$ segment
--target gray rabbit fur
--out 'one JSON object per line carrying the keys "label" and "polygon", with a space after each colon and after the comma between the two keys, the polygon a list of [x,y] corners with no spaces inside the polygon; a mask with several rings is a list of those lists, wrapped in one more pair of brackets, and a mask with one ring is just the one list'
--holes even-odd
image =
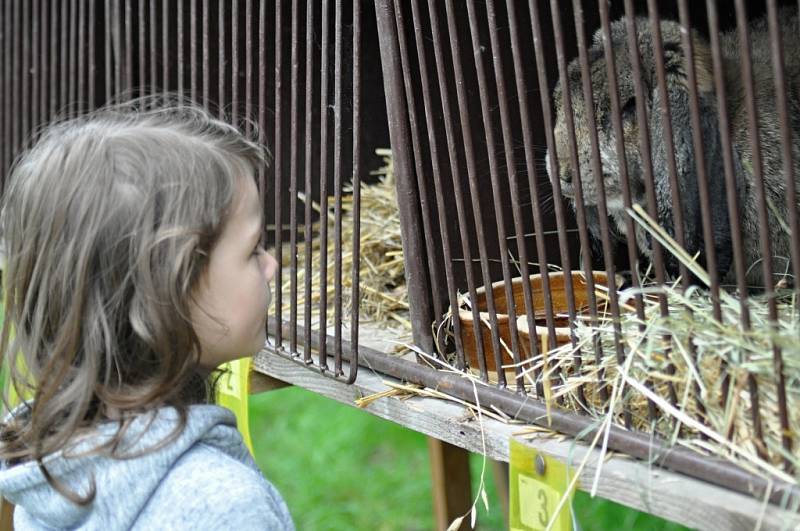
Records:
{"label": "gray rabbit fur", "polygon": [[[768,29],[766,17],[750,23],[751,50],[764,180],[770,214],[769,229],[775,275],[790,272],[790,236],[787,225],[786,189]],[[750,146],[744,82],[740,65],[740,46],[736,28],[720,35],[728,113],[748,285],[763,286],[757,199]],[[700,251],[700,262],[705,264],[705,256],[697,173],[693,143],[688,83],[679,22],[664,20],[661,27],[677,176],[681,195],[686,250],[693,254]],[[692,40],[700,109],[700,119],[711,202],[712,226],[719,278],[727,284],[735,282],[722,150],[710,43],[694,30]],[[626,228],[616,144],[611,115],[611,106],[602,32],[598,31],[588,52],[603,179],[612,231],[617,238],[624,238]],[[650,20],[642,18],[636,20],[640,60],[648,119],[659,222],[670,234],[674,234],[670,181]],[[632,66],[628,51],[627,30],[624,18],[611,24],[611,41],[617,73],[627,167],[633,202],[646,207],[643,161],[640,149]],[[578,59],[569,64],[568,75],[583,195],[591,231],[596,240],[599,236],[597,205],[598,192],[592,171],[591,146]],[[800,190],[800,34],[796,9],[786,8],[780,12],[792,145],[794,176]],[[574,201],[574,183],[561,84],[554,89],[556,120],[554,131],[560,181],[564,195]],[[636,224],[636,245],[644,256],[652,258],[650,236]],[[677,277],[679,263],[666,252],[667,273]]]}

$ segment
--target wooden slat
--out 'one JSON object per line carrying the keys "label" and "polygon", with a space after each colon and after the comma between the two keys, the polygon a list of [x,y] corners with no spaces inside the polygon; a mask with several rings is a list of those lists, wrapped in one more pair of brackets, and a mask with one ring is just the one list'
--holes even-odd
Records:
{"label": "wooden slat", "polygon": [[[761,529],[800,527],[800,516],[744,495],[622,456],[614,455],[604,459],[596,493],[600,497],[698,529],[719,530],[753,530],[761,519]],[[548,434],[516,435],[525,427],[484,418],[481,427],[475,419],[466,415],[464,406],[440,399],[416,397],[410,399],[382,398],[369,403],[365,411],[424,434],[499,461],[508,462],[508,441],[513,436],[563,462],[578,464],[588,459],[579,477],[579,489],[586,491],[591,489],[600,459],[600,452],[566,438]],[[351,406],[357,398],[389,390],[385,382],[398,383],[396,379],[376,373],[365,367],[360,368],[358,380],[351,386],[330,379],[293,361],[263,351],[254,358],[253,366],[255,370]]]}

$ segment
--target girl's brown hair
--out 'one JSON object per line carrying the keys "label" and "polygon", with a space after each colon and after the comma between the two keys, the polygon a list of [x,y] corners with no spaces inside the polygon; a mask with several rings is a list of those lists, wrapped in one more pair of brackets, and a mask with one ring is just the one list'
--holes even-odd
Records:
{"label": "girl's brown hair", "polygon": [[46,470],[42,457],[69,448],[70,440],[84,430],[109,419],[119,421],[116,436],[95,451],[114,453],[134,415],[166,405],[176,408],[182,420],[175,436],[183,429],[188,405],[208,398],[207,378],[198,367],[200,345],[189,315],[193,289],[222,230],[239,178],[251,178],[266,159],[264,149],[232,126],[186,101],[149,98],[110,107],[47,127],[33,147],[16,161],[4,195],[0,219],[6,262],[2,283],[5,312],[0,348],[15,393],[33,399],[0,427],[0,459],[15,461],[35,460],[53,487],[80,504],[91,500],[66,491]]}

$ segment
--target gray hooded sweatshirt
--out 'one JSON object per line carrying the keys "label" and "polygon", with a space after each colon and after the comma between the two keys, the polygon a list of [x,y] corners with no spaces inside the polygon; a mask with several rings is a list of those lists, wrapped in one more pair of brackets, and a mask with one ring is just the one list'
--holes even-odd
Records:
{"label": "gray hooded sweatshirt", "polygon": [[[50,487],[36,463],[27,462],[13,466],[0,462],[0,494],[16,505],[14,520],[16,530],[74,529],[89,530],[228,530],[293,530],[294,526],[285,503],[278,492],[261,474],[237,430],[235,416],[226,409],[211,405],[190,406],[186,427],[176,439],[159,449],[131,459],[121,459],[98,455],[70,457],[57,453],[45,458],[44,462],[51,475],[82,495],[88,493],[93,477],[96,490],[95,501],[84,507],[76,505]],[[171,433],[179,419],[174,409],[164,408],[134,420],[121,446],[127,454],[153,447]],[[94,447],[114,434],[117,423],[108,423],[99,427],[96,434],[82,440],[69,455]]]}

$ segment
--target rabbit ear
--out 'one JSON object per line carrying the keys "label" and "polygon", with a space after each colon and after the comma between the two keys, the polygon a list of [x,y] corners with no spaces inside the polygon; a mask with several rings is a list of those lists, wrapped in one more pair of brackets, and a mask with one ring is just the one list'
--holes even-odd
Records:
{"label": "rabbit ear", "polygon": [[[651,134],[653,146],[653,166],[660,223],[671,235],[675,236],[671,179],[667,157],[674,156],[683,217],[684,238],[686,250],[692,255],[700,252],[700,261],[703,266],[707,263],[702,227],[701,207],[699,192],[699,173],[693,140],[693,128],[689,92],[682,49],[673,42],[665,42],[664,48],[667,71],[667,94],[670,110],[673,143],[672,150],[667,149],[661,109],[661,92],[658,87],[654,88],[651,113]],[[700,128],[711,207],[711,222],[718,273],[723,277],[730,267],[732,259],[732,246],[728,214],[722,152],[716,103],[711,84],[712,77],[709,63],[702,59],[707,55],[708,47],[694,38],[695,64],[700,112]],[[677,276],[679,264],[675,257],[668,256],[666,262],[670,274]]]}

